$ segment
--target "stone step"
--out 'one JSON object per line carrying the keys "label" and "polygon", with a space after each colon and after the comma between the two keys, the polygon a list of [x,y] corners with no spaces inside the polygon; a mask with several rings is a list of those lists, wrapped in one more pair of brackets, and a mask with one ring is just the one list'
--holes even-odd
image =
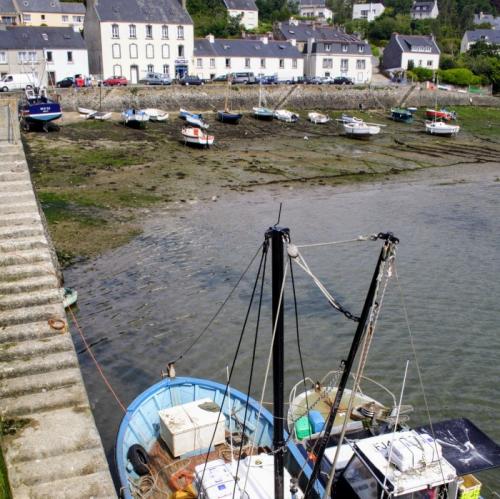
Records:
{"label": "stone step", "polygon": [[28,361],[24,360],[18,360],[0,364],[0,379],[14,378],[29,375],[56,371],[68,368],[77,367],[78,363],[74,352],[67,351],[52,353],[37,357]]}
{"label": "stone step", "polygon": [[10,397],[4,397],[0,409],[0,415],[5,418],[22,417],[28,417],[30,414],[51,411],[57,409],[72,407],[81,405],[85,405],[88,401],[86,393],[82,383],[52,390],[43,393],[39,393]]}
{"label": "stone step", "polygon": [[0,241],[0,254],[18,251],[37,249],[48,249],[48,244],[45,235],[38,235],[40,236],[35,236],[23,238],[17,238],[14,240]]}
{"label": "stone step", "polygon": [[29,201],[34,199],[34,194],[33,190],[25,191],[13,192],[0,196],[0,205],[5,204],[10,204],[18,202],[24,202]]}
{"label": "stone step", "polygon": [[19,151],[8,151],[1,154],[0,155],[0,162],[4,163],[8,162],[20,161],[26,158],[23,152]]}
{"label": "stone step", "polygon": [[74,351],[73,344],[69,333],[61,333],[48,338],[37,340],[27,341],[19,343],[2,343],[0,350],[0,370],[9,363],[13,361],[22,360],[28,361],[36,357],[40,357],[59,352]]}
{"label": "stone step", "polygon": [[38,206],[36,202],[34,195],[31,200],[22,202],[15,202],[0,204],[0,213],[3,214],[26,213],[38,212]]}
{"label": "stone step", "polygon": [[57,278],[53,275],[47,275],[43,276],[37,276],[9,282],[0,282],[0,300],[2,299],[2,295],[9,295],[31,291],[42,290],[51,290],[59,287]]}
{"label": "stone step", "polygon": [[64,312],[62,304],[56,303],[50,304],[37,306],[33,306],[27,309],[17,309],[0,311],[0,327],[26,323],[30,322],[45,321],[56,318],[64,317]]}
{"label": "stone step", "polygon": [[0,227],[10,227],[20,225],[28,225],[41,224],[41,218],[39,212],[34,210],[27,213],[14,213],[4,214],[0,213]]}
{"label": "stone step", "polygon": [[23,279],[27,277],[32,277],[44,275],[55,275],[55,271],[51,262],[41,262],[37,264],[17,265],[10,265],[2,267],[0,275],[0,280],[4,282],[10,282],[16,280]]}
{"label": "stone step", "polygon": [[46,393],[52,390],[77,384],[82,382],[81,374],[79,368],[70,368],[72,369],[59,370],[55,372],[38,374],[0,381],[0,397],[4,398],[9,397],[14,397],[37,393]]}
{"label": "stone step", "polygon": [[35,322],[18,325],[9,326],[0,328],[0,345],[4,343],[20,343],[26,341],[39,340],[62,334],[61,331],[56,330],[51,327],[46,320],[39,322]]}
{"label": "stone step", "polygon": [[27,309],[34,306],[39,306],[51,304],[62,303],[62,296],[60,290],[56,288],[51,289],[30,291],[8,295],[0,295],[0,314],[4,311],[12,311],[18,309]]}
{"label": "stone step", "polygon": [[30,181],[31,179],[29,173],[26,171],[16,171],[14,172],[9,171],[5,172],[0,172],[0,182],[17,181]]}
{"label": "stone step", "polygon": [[[6,181],[0,182],[0,195],[7,194],[11,192],[13,193],[21,191],[26,191],[33,188],[30,180],[14,180],[12,181]],[[1,162],[1,156],[0,159]]]}
{"label": "stone step", "polygon": [[19,266],[27,264],[31,264],[43,262],[51,262],[51,256],[47,247],[42,249],[26,250],[18,250],[14,252],[8,253],[0,253],[0,267],[10,266],[15,265]]}
{"label": "stone step", "polygon": [[[50,484],[50,482],[64,480],[75,477],[80,477],[80,480],[86,480],[89,475],[101,472],[107,469],[107,463],[100,448],[94,448],[64,454],[46,459],[41,459],[30,462],[28,473],[16,472],[14,470],[13,476],[9,476],[11,487],[15,488],[20,487],[27,486],[31,487],[36,486],[36,491],[41,484]],[[90,497],[92,496],[70,495],[66,497]]]}
{"label": "stone step", "polygon": [[0,227],[0,240],[4,240],[10,238],[26,237],[39,235],[44,234],[43,229],[41,225],[17,225],[19,226],[5,227]]}

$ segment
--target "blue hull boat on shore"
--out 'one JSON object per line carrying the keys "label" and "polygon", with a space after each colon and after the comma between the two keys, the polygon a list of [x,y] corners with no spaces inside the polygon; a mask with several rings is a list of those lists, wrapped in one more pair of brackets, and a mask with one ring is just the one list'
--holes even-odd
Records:
{"label": "blue hull boat on shore", "polygon": [[31,89],[26,91],[25,101],[19,105],[19,114],[22,126],[27,131],[29,131],[33,125],[40,126],[47,132],[49,122],[56,120],[62,117],[62,112],[60,104],[49,99],[46,94],[46,91],[43,89],[36,93]]}

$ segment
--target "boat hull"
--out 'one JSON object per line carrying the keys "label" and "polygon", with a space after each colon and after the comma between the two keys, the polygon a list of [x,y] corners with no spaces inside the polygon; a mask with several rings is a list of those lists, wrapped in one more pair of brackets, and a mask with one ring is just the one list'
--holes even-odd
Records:
{"label": "boat hull", "polygon": [[265,108],[253,108],[253,114],[255,118],[260,120],[267,121],[272,121],[274,118],[274,114],[272,110]]}
{"label": "boat hull", "polygon": [[238,113],[231,113],[223,111],[218,111],[217,114],[217,120],[223,123],[234,124],[238,124],[242,118],[242,114]]}
{"label": "boat hull", "polygon": [[362,123],[344,123],[344,130],[347,136],[358,138],[368,138],[372,136],[376,135],[380,133],[380,127],[373,125],[369,125]]}
{"label": "boat hull", "polygon": [[429,119],[439,119],[447,121],[451,121],[456,119],[456,113],[444,110],[439,110],[427,109],[426,112],[426,117]]}
{"label": "boat hull", "polygon": [[144,126],[149,120],[149,115],[143,111],[129,110],[122,112],[122,119],[125,125],[132,127],[140,127]]}
{"label": "boat hull", "polygon": [[430,123],[426,123],[426,132],[431,135],[448,136],[454,136],[458,134],[461,126],[455,125],[451,125],[443,123],[437,122],[432,122]]}
{"label": "boat hull", "polygon": [[295,123],[299,120],[299,116],[296,114],[289,111],[283,110],[277,110],[279,111],[275,111],[274,116],[277,120],[282,121],[288,123]]}
{"label": "boat hull", "polygon": [[315,124],[324,124],[328,123],[331,119],[327,116],[319,113],[309,113],[308,116],[309,121]]}
{"label": "boat hull", "polygon": [[32,123],[47,123],[59,119],[62,115],[61,107],[59,103],[51,102],[47,102],[45,103],[37,103],[25,105],[21,110],[20,113],[23,119]]}
{"label": "boat hull", "polygon": [[408,110],[404,110],[392,109],[391,112],[391,119],[397,122],[408,123],[412,123],[413,121],[413,114]]}
{"label": "boat hull", "polygon": [[198,128],[187,127],[183,128],[181,132],[185,143],[196,146],[205,147],[210,147],[214,142],[214,136],[207,134]]}

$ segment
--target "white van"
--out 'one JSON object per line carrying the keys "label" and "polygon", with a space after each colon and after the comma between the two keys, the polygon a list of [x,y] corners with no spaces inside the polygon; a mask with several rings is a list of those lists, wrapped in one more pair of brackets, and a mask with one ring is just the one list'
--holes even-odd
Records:
{"label": "white van", "polygon": [[40,86],[40,83],[37,77],[32,74],[5,74],[0,81],[0,91],[4,92],[21,89],[31,88]]}

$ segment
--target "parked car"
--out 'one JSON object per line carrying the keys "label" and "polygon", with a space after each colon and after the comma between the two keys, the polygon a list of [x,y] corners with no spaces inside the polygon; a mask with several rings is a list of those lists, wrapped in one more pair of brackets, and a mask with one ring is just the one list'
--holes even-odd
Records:
{"label": "parked car", "polygon": [[254,72],[238,72],[236,73],[231,73],[230,75],[233,84],[252,84],[256,83],[256,79],[253,73]]}
{"label": "parked car", "polygon": [[143,79],[139,80],[139,84],[152,85],[170,85],[172,82],[171,78],[168,75],[159,73],[147,73]]}
{"label": "parked car", "polygon": [[61,80],[55,83],[58,88],[66,88],[71,87],[73,86],[75,82],[73,77],[66,77]]}
{"label": "parked car", "polygon": [[256,81],[261,84],[266,85],[277,84],[278,82],[277,76],[272,75],[268,76],[263,75],[258,77],[257,77]]}
{"label": "parked car", "polygon": [[179,84],[188,86],[191,85],[202,85],[205,83],[197,76],[191,75],[187,75],[182,78],[179,80]]}
{"label": "parked car", "polygon": [[228,76],[227,74],[223,75],[220,75],[212,79],[212,82],[227,82]]}
{"label": "parked car", "polygon": [[352,80],[352,79],[349,78],[344,76],[339,76],[334,78],[332,83],[338,85],[352,85],[354,84]]}
{"label": "parked car", "polygon": [[122,76],[114,76],[104,80],[103,83],[104,86],[126,86],[128,83],[128,79]]}
{"label": "parked car", "polygon": [[7,74],[2,77],[0,81],[0,91],[4,92],[29,88],[38,87],[41,85],[37,77],[32,74],[22,73],[20,74]]}

